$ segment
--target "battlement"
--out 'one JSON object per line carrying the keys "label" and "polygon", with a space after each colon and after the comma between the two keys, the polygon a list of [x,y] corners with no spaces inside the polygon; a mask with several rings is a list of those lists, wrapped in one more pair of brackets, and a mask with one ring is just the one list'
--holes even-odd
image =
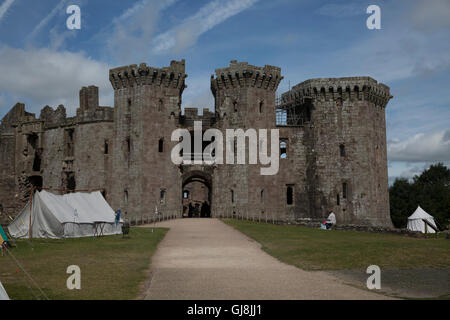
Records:
{"label": "battlement", "polygon": [[221,89],[226,89],[239,87],[246,88],[252,87],[256,88],[260,88],[272,91],[276,91],[280,82],[283,78],[281,75],[281,69],[277,67],[268,65],[261,67],[250,65],[246,62],[238,62],[235,60],[231,60],[229,67],[217,69],[215,71],[215,76],[211,74],[211,88],[213,93]]}
{"label": "battlement", "polygon": [[49,106],[46,106],[41,110],[39,120],[44,121],[45,125],[48,126],[54,126],[65,122],[66,118],[66,110],[64,106],[63,105],[59,105],[57,109],[55,110]]}
{"label": "battlement", "polygon": [[345,77],[343,78],[320,78],[307,80],[294,86],[291,91],[284,93],[281,97],[282,103],[285,103],[291,100],[310,98],[322,101],[334,100],[338,99],[347,100],[364,100],[372,102],[384,108],[392,97],[390,93],[390,88],[370,77]]}
{"label": "battlement", "polygon": [[124,66],[110,70],[109,78],[114,90],[131,87],[147,85],[170,88],[176,88],[182,90],[186,87],[184,79],[188,77],[185,73],[185,61],[184,59],[180,61],[171,61],[170,67],[156,68],[148,66],[142,62],[139,66],[135,65]]}
{"label": "battlement", "polygon": [[185,115],[180,118],[180,124],[181,124],[186,127],[193,127],[194,123],[194,121],[202,121],[202,122],[205,127],[213,125],[215,121],[215,113],[210,111],[208,108],[203,108],[203,114],[201,115],[198,113],[200,109],[196,108],[185,108],[184,110],[184,114]]}
{"label": "battlement", "polygon": [[82,87],[82,88],[79,93],[80,99],[80,108],[81,110],[94,109],[98,107],[99,105],[99,88],[95,86],[91,86],[87,87]]}

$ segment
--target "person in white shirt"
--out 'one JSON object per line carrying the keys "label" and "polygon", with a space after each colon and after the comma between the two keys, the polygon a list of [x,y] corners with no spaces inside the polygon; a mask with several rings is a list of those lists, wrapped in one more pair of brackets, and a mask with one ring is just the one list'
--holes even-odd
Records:
{"label": "person in white shirt", "polygon": [[329,229],[334,225],[336,224],[336,217],[333,211],[330,211],[330,212],[325,224],[326,224],[326,228]]}

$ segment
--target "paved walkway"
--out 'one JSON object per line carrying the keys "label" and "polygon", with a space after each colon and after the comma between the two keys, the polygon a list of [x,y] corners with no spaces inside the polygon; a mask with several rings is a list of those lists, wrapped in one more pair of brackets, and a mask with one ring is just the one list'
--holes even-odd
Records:
{"label": "paved walkway", "polygon": [[264,299],[270,300],[287,299],[382,299],[387,297],[346,285],[330,274],[325,272],[308,272],[283,263],[272,257],[260,249],[260,245],[231,227],[216,219],[180,219],[158,223],[157,227],[168,227],[170,230],[160,244],[152,260],[152,278],[145,299],[191,299],[195,300]]}

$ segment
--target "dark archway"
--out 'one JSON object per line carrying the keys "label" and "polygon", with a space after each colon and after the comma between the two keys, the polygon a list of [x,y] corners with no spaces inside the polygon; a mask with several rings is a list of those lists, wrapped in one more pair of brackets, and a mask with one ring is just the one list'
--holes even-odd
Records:
{"label": "dark archway", "polygon": [[201,171],[191,171],[184,174],[182,178],[182,195],[183,217],[198,217],[207,218],[212,216],[211,212],[212,198],[212,181],[211,176]]}

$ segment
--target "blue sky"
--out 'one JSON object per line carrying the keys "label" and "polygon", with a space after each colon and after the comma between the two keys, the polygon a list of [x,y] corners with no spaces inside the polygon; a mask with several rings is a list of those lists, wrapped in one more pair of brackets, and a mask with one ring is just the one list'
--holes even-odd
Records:
{"label": "blue sky", "polygon": [[[214,69],[227,66],[230,60],[246,61],[255,65],[271,64],[281,67],[285,78],[280,86],[280,93],[305,79],[319,77],[370,76],[390,86],[394,98],[387,106],[387,124],[389,171],[390,181],[399,176],[410,178],[439,160],[450,166],[450,1],[444,0],[341,1],[301,0],[158,0],[109,1],[105,0],[0,0],[0,118],[18,101],[26,103],[28,111],[38,113],[46,104],[54,107],[64,103],[70,116],[74,114],[78,104],[78,92],[81,86],[94,84],[100,87],[101,105],[113,105],[113,92],[108,80],[108,68],[144,62],[157,67],[167,66],[172,59],[186,59],[188,87],[183,96],[183,107],[213,107],[213,99],[209,87],[209,79]],[[66,25],[66,7],[75,3],[81,7],[81,30],[67,30]],[[371,3],[381,7],[381,30],[370,30],[366,28],[367,8]]]}

